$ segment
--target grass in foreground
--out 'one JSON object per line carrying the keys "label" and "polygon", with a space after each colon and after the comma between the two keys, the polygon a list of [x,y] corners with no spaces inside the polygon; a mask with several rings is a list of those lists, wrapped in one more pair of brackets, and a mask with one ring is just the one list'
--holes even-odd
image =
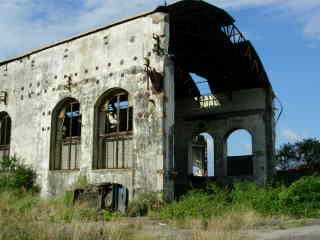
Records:
{"label": "grass in foreground", "polygon": [[167,204],[159,202],[159,198],[152,196],[144,196],[145,201],[136,207],[140,213],[139,207],[150,207],[143,212],[149,212],[149,218],[132,218],[90,208],[85,205],[73,205],[69,194],[47,200],[40,199],[36,193],[21,191],[5,191],[0,194],[0,239],[27,240],[31,239],[74,240],[96,239],[119,240],[129,239],[134,240],[142,240],[165,239],[169,240],[176,239],[204,240],[208,239],[217,240],[234,240],[249,239],[247,232],[263,227],[278,228],[284,228],[289,225],[301,223],[294,218],[276,211],[277,207],[269,207],[269,213],[267,213],[267,203],[261,201],[277,201],[271,195],[279,194],[284,192],[277,190],[263,194],[259,191],[266,191],[249,184],[245,184],[239,189],[231,192],[214,187],[208,191],[193,191],[184,196],[180,201]]}
{"label": "grass in foreground", "polygon": [[204,240],[208,239],[217,240],[234,240],[249,239],[247,231],[263,227],[272,227],[283,228],[291,224],[298,224],[306,218],[313,217],[320,217],[320,177],[311,177],[303,178],[288,187],[279,186],[259,187],[252,183],[237,183],[231,191],[211,184],[206,190],[189,192],[178,201],[168,204],[163,202],[161,194],[153,193],[142,194],[139,198],[131,202],[127,216],[150,216],[146,218],[132,218],[90,208],[85,205],[72,205],[72,196],[69,192],[63,196],[46,200],[40,199],[33,186],[34,176],[32,170],[13,164],[9,161],[0,173],[0,240],[42,240],[46,239],[55,240],[85,240],[89,239],[124,240],[145,240],[162,239],[166,240],[177,239]]}
{"label": "grass in foreground", "polygon": [[190,218],[171,220],[164,220],[145,218],[137,218],[117,217],[110,220],[110,214],[105,220],[105,212],[99,212],[84,205],[78,205],[74,206],[68,201],[69,197],[61,197],[48,200],[42,200],[35,194],[10,191],[0,193],[0,240],[27,240],[31,239],[74,240],[98,239],[117,240],[145,240],[162,239],[177,239],[204,240],[209,239],[226,240],[230,239],[235,240],[245,239],[242,232],[260,225],[269,224],[272,220],[267,219],[253,211],[242,211],[234,212],[228,211],[223,215],[206,219]]}

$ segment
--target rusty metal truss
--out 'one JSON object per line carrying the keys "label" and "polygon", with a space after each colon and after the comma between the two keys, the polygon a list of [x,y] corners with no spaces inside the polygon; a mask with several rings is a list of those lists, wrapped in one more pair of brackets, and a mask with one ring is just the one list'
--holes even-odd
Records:
{"label": "rusty metal truss", "polygon": [[[222,33],[223,31],[235,47],[236,46],[239,50],[240,56],[246,58],[249,64],[250,71],[256,73],[259,78],[263,78],[263,69],[261,69],[259,60],[255,54],[253,49],[251,45],[240,30],[233,24],[230,25],[221,27]],[[241,44],[241,47],[237,47],[240,46]]]}

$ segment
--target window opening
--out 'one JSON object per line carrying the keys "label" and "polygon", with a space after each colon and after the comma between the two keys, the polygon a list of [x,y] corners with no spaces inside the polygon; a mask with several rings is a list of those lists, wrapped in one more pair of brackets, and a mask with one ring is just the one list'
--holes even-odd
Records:
{"label": "window opening", "polygon": [[206,133],[202,133],[195,137],[194,138],[191,147],[192,170],[192,172],[193,176],[202,177],[213,177],[214,175],[214,142],[213,138],[210,134]]}
{"label": "window opening", "polygon": [[68,99],[62,106],[59,110],[57,115],[53,116],[54,120],[55,127],[53,129],[55,130],[54,141],[55,139],[54,145],[55,149],[54,149],[52,158],[53,164],[52,170],[75,170],[79,169],[80,156],[81,148],[81,120],[80,105],[78,101],[74,99]]}
{"label": "window opening", "polygon": [[10,148],[11,129],[11,120],[8,114],[4,112],[1,112],[0,115],[0,159],[4,158],[9,156]]}
{"label": "window opening", "polygon": [[253,173],[253,164],[252,141],[252,137],[248,130],[240,129],[235,131],[230,134],[227,140],[227,150],[228,154],[227,158],[228,174],[229,176],[233,176],[252,175]]}
{"label": "window opening", "polygon": [[98,125],[99,136],[98,143],[98,156],[96,168],[101,169],[108,168],[106,169],[132,168],[132,141],[133,119],[133,108],[130,104],[129,97],[127,93],[123,91],[106,97],[99,108]]}

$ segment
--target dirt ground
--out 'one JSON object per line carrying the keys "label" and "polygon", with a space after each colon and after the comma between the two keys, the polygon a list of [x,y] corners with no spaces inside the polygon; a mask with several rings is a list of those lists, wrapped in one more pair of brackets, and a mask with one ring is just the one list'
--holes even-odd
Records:
{"label": "dirt ground", "polygon": [[[304,225],[297,227],[290,226],[282,227],[286,229],[263,228],[247,231],[241,233],[243,240],[247,239],[266,240],[320,240],[320,220],[315,220],[304,224]],[[195,239],[194,235],[195,229],[184,228],[177,226],[173,226],[164,222],[151,220],[141,219],[135,219],[134,221],[130,221],[129,225],[131,225],[140,236],[147,236],[152,238],[150,239],[158,239],[162,240],[175,239],[182,240]],[[121,224],[128,225],[127,220]],[[206,230],[210,233],[210,228]]]}
{"label": "dirt ground", "polygon": [[305,226],[296,227],[292,228],[276,230],[268,229],[270,230],[260,230],[251,232],[250,235],[254,236],[258,240],[320,240],[320,220],[316,220],[309,223]]}
{"label": "dirt ground", "polygon": [[[315,220],[310,222],[303,226],[295,227],[286,227],[286,229],[258,229],[243,233],[243,239],[269,240],[320,240],[320,220]],[[188,229],[183,229],[179,227],[173,227],[165,223],[160,222],[156,221],[148,221],[148,224],[144,221],[140,223],[138,220],[137,224],[142,224],[140,229],[139,229],[142,235],[146,234],[146,235],[155,237],[157,239],[192,239],[192,230]]]}

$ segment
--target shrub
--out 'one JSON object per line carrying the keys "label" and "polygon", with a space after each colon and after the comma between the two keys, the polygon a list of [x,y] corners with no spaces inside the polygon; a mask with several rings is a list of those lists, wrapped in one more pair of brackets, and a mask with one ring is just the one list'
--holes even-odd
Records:
{"label": "shrub", "polygon": [[104,209],[103,211],[102,209],[102,214],[103,220],[108,222],[109,221],[113,221],[119,219],[124,216],[122,213],[118,212],[112,212],[108,210]]}
{"label": "shrub", "polygon": [[209,213],[208,209],[213,202],[213,198],[206,193],[201,191],[191,191],[181,198],[180,201],[176,201],[166,206],[160,213],[160,217],[164,219],[174,219],[195,218],[199,218],[203,217]]}
{"label": "shrub", "polygon": [[163,198],[161,193],[157,192],[144,192],[146,193],[141,193],[136,199],[132,200],[129,204],[127,214],[128,212],[128,216],[132,217],[143,216],[147,215],[149,212],[153,211],[158,210],[163,207],[164,203]]}
{"label": "shrub", "polygon": [[211,185],[207,191],[203,191],[195,190],[189,192],[185,195],[179,200],[167,205],[161,210],[159,214],[160,218],[165,219],[174,219],[197,218],[206,219],[212,216],[218,216],[223,214],[227,208],[228,204],[230,204],[228,192],[224,189],[216,187],[215,185]]}
{"label": "shrub", "polygon": [[312,176],[310,177],[304,177],[299,180],[295,182],[288,188],[280,194],[280,202],[282,209],[282,211],[288,214],[300,216],[311,217],[320,217],[320,177]]}
{"label": "shrub", "polygon": [[61,196],[61,200],[62,202],[65,206],[69,207],[73,206],[74,202],[74,192],[72,191],[67,191]]}
{"label": "shrub", "polygon": [[277,214],[280,210],[279,195],[284,188],[280,186],[278,187],[270,187],[272,186],[263,187],[259,186],[254,183],[250,182],[244,182],[240,183],[236,183],[232,192],[231,193],[233,203],[236,207],[238,206],[251,208],[261,213],[268,214]]}
{"label": "shrub", "polygon": [[14,155],[14,157],[6,157],[0,158],[0,172],[9,172],[14,171],[17,165],[17,159]]}
{"label": "shrub", "polygon": [[36,175],[35,171],[31,168],[18,163],[18,161],[16,157],[12,157],[10,158],[4,158],[0,160],[0,190],[15,189],[21,189],[30,190],[34,188],[35,186]]}
{"label": "shrub", "polygon": [[16,169],[14,172],[14,178],[15,180],[13,186],[15,188],[23,188],[27,190],[30,190],[35,185],[36,175],[36,174],[32,168],[21,165],[17,165]]}

